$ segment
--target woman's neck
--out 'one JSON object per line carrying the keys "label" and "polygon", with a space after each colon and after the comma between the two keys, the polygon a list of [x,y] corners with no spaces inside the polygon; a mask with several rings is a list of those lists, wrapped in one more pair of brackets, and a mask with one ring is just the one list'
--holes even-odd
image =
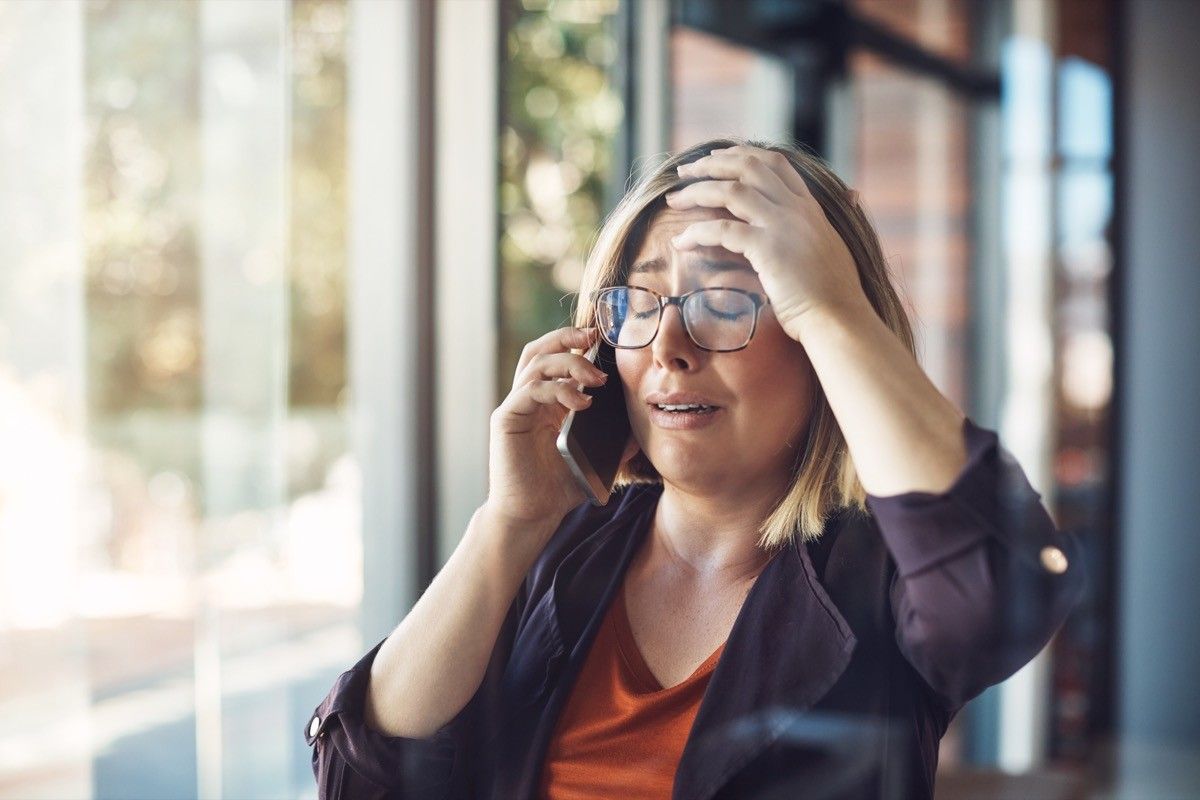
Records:
{"label": "woman's neck", "polygon": [[777,501],[778,494],[762,493],[756,497],[699,497],[683,491],[666,482],[659,499],[645,549],[644,564],[702,584],[734,585],[754,579],[770,559],[770,554],[758,547],[760,525]]}

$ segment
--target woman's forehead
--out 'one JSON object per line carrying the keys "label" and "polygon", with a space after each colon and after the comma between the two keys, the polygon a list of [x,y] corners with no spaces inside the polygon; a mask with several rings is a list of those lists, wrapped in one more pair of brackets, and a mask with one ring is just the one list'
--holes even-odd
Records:
{"label": "woman's forehead", "polygon": [[711,208],[698,206],[685,209],[678,209],[667,207],[658,210],[651,219],[647,227],[648,234],[647,239],[655,235],[659,236],[663,235],[672,236],[693,222],[709,220],[727,219],[734,220],[739,219],[725,208]]}
{"label": "woman's forehead", "polygon": [[756,273],[749,261],[742,256],[719,247],[704,247],[676,253],[661,253],[644,251],[630,266],[628,273],[630,277],[637,275],[642,276],[667,275],[672,272],[688,273],[700,277],[721,274],[732,274],[743,273],[755,278]]}
{"label": "woman's forehead", "polygon": [[636,272],[664,272],[671,266],[684,271],[692,271],[696,268],[711,268],[712,262],[737,264],[749,270],[749,261],[743,256],[719,246],[700,246],[678,251],[671,243],[671,239],[680,233],[691,223],[704,220],[734,218],[724,209],[697,208],[680,211],[668,208],[656,214],[649,226],[638,251],[631,263],[630,275]]}

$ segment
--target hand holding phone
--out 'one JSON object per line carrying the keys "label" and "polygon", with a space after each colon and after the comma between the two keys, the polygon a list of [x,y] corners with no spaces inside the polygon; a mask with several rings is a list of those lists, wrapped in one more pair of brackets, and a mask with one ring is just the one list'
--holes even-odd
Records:
{"label": "hand holding phone", "polygon": [[557,439],[557,447],[572,475],[594,505],[602,506],[607,503],[628,444],[631,430],[622,385],[617,370],[614,347],[599,338],[584,357],[610,377],[600,386],[579,387],[593,399],[589,407],[569,411]]}
{"label": "hand holding phone", "polygon": [[568,413],[588,408],[592,401],[579,387],[594,387],[603,384],[603,375],[582,353],[598,339],[598,332],[569,327],[554,330],[525,345],[515,372],[511,391],[491,415],[488,457],[488,493],[486,503],[490,516],[513,528],[549,536],[568,512],[590,497],[579,485],[554,446]]}

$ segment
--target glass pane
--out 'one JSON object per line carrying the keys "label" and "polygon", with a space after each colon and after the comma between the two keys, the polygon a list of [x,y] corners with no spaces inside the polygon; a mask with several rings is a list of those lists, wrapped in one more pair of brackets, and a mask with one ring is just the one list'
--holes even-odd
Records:
{"label": "glass pane", "polygon": [[711,137],[726,135],[773,139],[790,139],[794,99],[792,69],[782,60],[687,27],[675,26],[670,32],[671,93],[672,97],[671,148],[680,149]]}
{"label": "glass pane", "polygon": [[93,663],[87,640],[94,628],[83,610],[106,599],[88,595],[89,561],[104,556],[103,521],[116,510],[109,497],[92,492],[87,446],[87,358],[85,332],[83,185],[81,155],[83,123],[83,7],[78,4],[1,3],[0,8],[0,101],[8,111],[0,128],[0,346],[0,720],[0,795],[35,798],[88,796],[92,782],[92,741]]}
{"label": "glass pane", "polygon": [[501,312],[500,349],[497,368],[498,398],[508,394],[522,347],[551,329],[569,324],[573,308],[570,301],[578,289],[586,257],[606,209],[606,191],[623,165],[615,165],[616,145],[626,115],[615,70],[621,57],[616,0],[584,3],[510,2],[505,3],[507,46],[502,101],[500,210]]}
{"label": "glass pane", "polygon": [[1072,26],[1058,46],[1061,53],[1083,53],[1060,58],[1056,68],[1058,110],[1056,212],[1056,313],[1057,439],[1053,465],[1058,516],[1063,526],[1076,531],[1091,550],[1088,595],[1054,642],[1054,698],[1049,746],[1053,757],[1082,768],[1106,756],[1104,743],[1094,734],[1112,720],[1114,698],[1109,695],[1114,666],[1110,661],[1116,649],[1111,610],[1116,584],[1103,553],[1115,551],[1114,520],[1109,518],[1111,482],[1114,376],[1113,310],[1110,306],[1113,254],[1114,177],[1112,160],[1113,112],[1112,72],[1107,53],[1106,15],[1080,15],[1092,19],[1092,24]]}
{"label": "glass pane", "polygon": [[345,1],[239,2],[0,3],[0,95],[13,113],[0,134],[0,209],[10,221],[0,243],[0,498],[25,497],[21,504],[0,503],[0,718],[0,795],[8,797],[296,797],[315,794],[308,752],[299,731],[333,676],[361,652],[357,614],[362,591],[357,465],[349,449],[345,363]]}
{"label": "glass pane", "polygon": [[971,31],[971,0],[850,0],[849,6],[863,19],[881,25],[894,32],[909,39],[934,54],[964,63],[972,60]]}
{"label": "glass pane", "polygon": [[898,70],[870,54],[858,53],[851,60],[854,102],[857,113],[857,151],[853,169],[860,194],[880,236],[882,249],[897,282],[909,301],[921,364],[939,389],[961,407],[968,407],[967,380],[970,239],[969,218],[970,181],[968,165],[968,105],[941,85]]}

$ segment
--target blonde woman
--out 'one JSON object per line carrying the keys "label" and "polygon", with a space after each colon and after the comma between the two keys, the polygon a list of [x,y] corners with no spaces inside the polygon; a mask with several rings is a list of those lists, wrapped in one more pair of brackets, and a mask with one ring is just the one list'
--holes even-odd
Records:
{"label": "blonde woman", "polygon": [[[940,738],[962,704],[1023,666],[1045,645],[1080,595],[1084,578],[1075,537],[1058,531],[1020,467],[991,431],[978,426],[935,388],[915,359],[911,330],[868,219],[847,187],[816,156],[787,145],[722,138],[674,154],[639,181],[608,218],[586,265],[574,327],[549,332],[524,348],[510,393],[491,416],[489,493],[445,567],[398,627],[341,677],[305,725],[321,797],[460,798],[931,798]],[[579,354],[599,337],[613,346],[631,427],[614,497],[602,508],[587,503],[556,452],[554,438],[568,410],[588,407],[580,385],[599,385],[604,376]]]}

